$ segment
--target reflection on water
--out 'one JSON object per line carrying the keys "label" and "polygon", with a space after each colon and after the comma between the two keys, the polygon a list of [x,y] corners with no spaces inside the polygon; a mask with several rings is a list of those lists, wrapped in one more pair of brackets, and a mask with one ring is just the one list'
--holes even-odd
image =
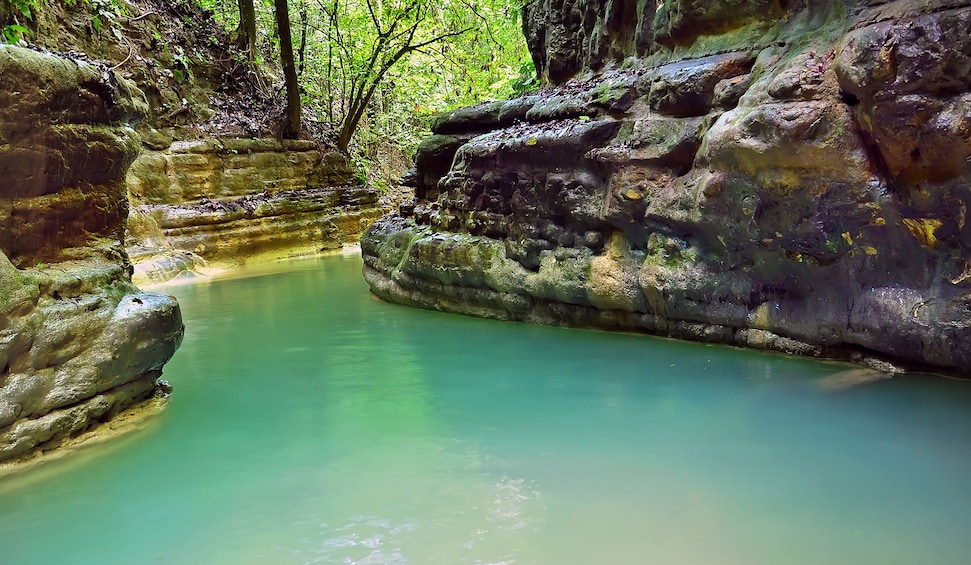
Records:
{"label": "reflection on water", "polygon": [[157,425],[128,440],[0,482],[0,563],[182,564],[371,563],[391,564],[784,563],[966,563],[971,546],[965,527],[971,514],[970,384],[926,376],[873,381],[840,365],[653,338],[502,323],[409,309],[376,301],[368,295],[357,259],[330,258],[292,264],[285,272],[255,271],[244,277],[171,289],[181,300],[187,325],[186,341],[165,372],[176,388],[170,408]]}

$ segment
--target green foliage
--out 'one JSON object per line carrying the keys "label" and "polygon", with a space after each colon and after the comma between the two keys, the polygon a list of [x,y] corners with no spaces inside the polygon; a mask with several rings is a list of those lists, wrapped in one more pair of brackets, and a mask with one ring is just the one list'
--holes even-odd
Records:
{"label": "green foliage", "polygon": [[104,28],[109,27],[113,29],[117,29],[119,16],[126,15],[126,11],[119,2],[119,0],[84,0],[91,8],[93,12],[91,19],[91,24],[92,28],[96,33],[100,33]]}
{"label": "green foliage", "polygon": [[37,0],[9,0],[9,3],[13,9],[13,22],[2,27],[3,41],[8,44],[17,43],[24,36],[30,32],[28,28],[21,24],[17,18],[17,14],[29,21],[33,21],[34,13],[38,7]]}
{"label": "green foliage", "polygon": [[[539,84],[521,32],[521,0],[289,0],[294,48],[307,121],[328,132],[339,146],[345,146],[354,161],[372,163],[365,168],[372,183],[381,176],[393,160],[399,170],[427,132],[427,126],[434,114],[485,100],[504,99],[535,90]],[[257,2],[258,43],[268,65],[278,64],[278,41],[269,2]],[[229,32],[239,25],[237,0],[194,0],[213,13]],[[271,78],[279,73],[270,67],[266,71]]]}
{"label": "green foliage", "polygon": [[26,27],[16,24],[11,24],[4,27],[2,31],[5,43],[10,44],[18,42],[24,34],[26,34],[30,31]]}
{"label": "green foliage", "polygon": [[191,66],[191,60],[183,47],[179,45],[174,45],[172,51],[172,57],[175,64],[182,68],[177,67],[172,69],[173,74],[179,83],[183,83],[187,78],[191,78],[193,74]]}
{"label": "green foliage", "polygon": [[510,86],[512,97],[516,97],[539,90],[540,82],[532,59],[528,59],[523,61],[520,67],[520,75],[510,82]]}
{"label": "green foliage", "polygon": [[32,10],[37,8],[37,0],[11,0],[11,2],[14,6],[20,12],[22,16],[29,20],[33,20],[32,14]]}
{"label": "green foliage", "polygon": [[481,0],[475,3],[452,0],[386,0],[381,5],[363,0],[313,0],[325,21],[315,21],[313,12],[308,11],[308,36],[303,83],[311,101],[310,108],[332,129],[339,147],[345,147],[355,161],[371,161],[374,165],[367,168],[369,180],[379,185],[381,179],[393,180],[408,164],[408,158],[423,138],[433,115],[456,107],[519,94],[529,87],[515,82],[524,72],[522,61],[528,58],[521,32],[519,0]]}

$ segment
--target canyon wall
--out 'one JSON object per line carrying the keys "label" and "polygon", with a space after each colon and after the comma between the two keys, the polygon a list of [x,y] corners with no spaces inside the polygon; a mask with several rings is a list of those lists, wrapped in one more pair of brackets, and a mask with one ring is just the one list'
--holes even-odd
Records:
{"label": "canyon wall", "polygon": [[127,182],[132,208],[128,224],[130,237],[128,250],[135,265],[135,282],[160,282],[210,266],[235,267],[252,260],[266,260],[339,249],[356,241],[370,223],[383,213],[376,188],[357,183],[344,157],[335,151],[325,151],[314,141],[216,137],[208,140],[172,142],[145,149],[128,171]]}
{"label": "canyon wall", "polygon": [[[143,148],[127,174],[131,213],[127,246],[137,284],[156,283],[210,268],[232,268],[253,260],[268,260],[331,250],[357,241],[366,225],[385,211],[376,188],[361,184],[340,152],[311,140],[324,129],[308,115],[301,140],[278,141],[276,131],[285,103],[261,70],[245,63],[246,57],[210,12],[191,2],[157,2],[153,0],[126,0],[116,7],[106,8],[83,2],[66,3],[58,0],[38,0],[33,4],[29,40],[43,48],[106,61],[143,93],[145,117],[136,125]],[[100,31],[90,27],[99,10],[118,12]],[[0,27],[13,21],[0,9]]]}
{"label": "canyon wall", "polygon": [[647,1],[534,0],[526,5],[524,30],[538,71],[552,86],[521,98],[458,110],[439,117],[405,180],[416,188],[417,201],[377,221],[362,238],[365,277],[378,297],[403,304],[495,318],[634,331],[810,355],[854,359],[885,371],[919,367],[971,376],[971,114],[971,4],[965,0],[911,1],[679,0]]}
{"label": "canyon wall", "polygon": [[58,446],[163,392],[158,381],[162,368],[181,343],[183,328],[178,303],[171,297],[140,291],[130,283],[130,264],[123,248],[124,228],[128,211],[124,176],[139,150],[140,139],[131,126],[148,110],[144,97],[133,85],[102,65],[14,46],[0,45],[0,170],[4,173],[0,183],[0,462],[24,459]]}

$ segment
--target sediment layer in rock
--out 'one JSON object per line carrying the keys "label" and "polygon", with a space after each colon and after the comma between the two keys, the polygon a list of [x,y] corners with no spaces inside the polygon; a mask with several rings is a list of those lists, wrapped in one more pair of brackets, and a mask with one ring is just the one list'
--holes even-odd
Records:
{"label": "sediment layer in rock", "polygon": [[357,240],[367,225],[382,213],[376,188],[354,184],[354,174],[340,153],[322,150],[314,141],[292,140],[221,138],[209,141],[177,142],[162,150],[144,150],[128,172],[127,182],[133,205],[129,228],[133,240],[129,249],[135,263],[135,281],[160,282],[202,265],[236,266],[255,259],[273,259],[332,250]]}
{"label": "sediment layer in rock", "polygon": [[[664,2],[652,19],[651,45],[644,48],[643,17],[655,2],[596,2],[548,0],[532,4],[531,11],[547,19],[526,21],[531,45],[535,61],[555,52],[567,77],[546,73],[560,85],[516,100],[490,103],[446,114],[432,126],[436,137],[423,144],[409,178],[420,200],[378,221],[362,238],[366,279],[381,298],[417,306],[506,319],[630,330],[808,354],[891,359],[899,363],[970,375],[971,359],[971,94],[971,7],[967,1],[909,2]],[[626,10],[640,14],[621,27],[606,25]],[[575,22],[601,22],[582,34]],[[569,38],[590,38],[587,43],[563,47]]]}

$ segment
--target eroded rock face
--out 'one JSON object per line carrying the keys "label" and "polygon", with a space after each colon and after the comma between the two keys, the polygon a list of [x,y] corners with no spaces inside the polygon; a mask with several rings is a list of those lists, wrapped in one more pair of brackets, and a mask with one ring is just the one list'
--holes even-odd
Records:
{"label": "eroded rock face", "polygon": [[133,206],[128,225],[132,240],[128,249],[135,264],[135,282],[159,282],[211,265],[237,266],[253,259],[271,259],[336,249],[357,239],[369,223],[382,214],[376,188],[354,184],[353,172],[339,153],[323,151],[315,141],[293,140],[221,138],[207,141],[179,141],[157,150],[144,150],[128,171],[127,184]]}
{"label": "eroded rock face", "polygon": [[0,246],[18,266],[59,260],[67,249],[85,245],[92,233],[106,233],[118,238],[127,212],[126,201],[116,198],[124,172],[138,151],[139,139],[129,124],[146,108],[143,96],[139,97],[131,84],[100,68],[81,62],[52,57],[26,49],[6,47],[0,57],[0,73],[4,78],[0,98],[0,168],[3,172],[0,211]]}
{"label": "eroded rock face", "polygon": [[[971,223],[966,214],[971,199],[971,19],[971,4],[965,1],[913,2],[701,2],[668,0],[653,15],[651,48],[632,45],[612,59],[625,66],[592,59],[581,48],[563,65],[578,78],[518,100],[488,104],[447,114],[433,126],[436,134],[470,138],[456,150],[450,169],[441,175],[419,155],[411,180],[425,199],[377,222],[362,239],[366,278],[379,297],[412,305],[506,319],[632,330],[811,355],[855,358],[887,371],[877,357],[971,376]],[[589,12],[609,21],[615,3],[559,2],[572,6],[558,22]],[[435,155],[435,168],[449,156]]]}
{"label": "eroded rock face", "polygon": [[582,69],[599,69],[612,62],[621,61],[630,56],[646,55],[652,43],[653,33],[652,26],[657,2],[653,0],[608,0],[604,2],[591,2],[584,0],[537,0],[523,4],[523,30],[538,74],[554,83],[560,83],[570,78]]}
{"label": "eroded rock face", "polygon": [[172,297],[142,292],[130,283],[128,260],[122,249],[123,229],[128,210],[123,175],[137,153],[140,140],[130,125],[146,107],[138,91],[103,67],[18,47],[0,46],[0,162],[0,227],[0,462],[22,458],[50,449],[154,395],[162,368],[181,343],[183,328],[178,305]]}

